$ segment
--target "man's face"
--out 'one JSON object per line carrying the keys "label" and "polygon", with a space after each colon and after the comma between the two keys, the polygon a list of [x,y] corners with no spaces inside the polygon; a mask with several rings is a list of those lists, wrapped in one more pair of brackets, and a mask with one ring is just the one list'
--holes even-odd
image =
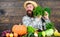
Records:
{"label": "man's face", "polygon": [[34,6],[32,4],[28,4],[26,7],[26,11],[33,11]]}
{"label": "man's face", "polygon": [[30,16],[34,15],[33,14],[33,12],[32,12],[34,8],[35,7],[31,4],[28,4],[26,7],[27,14]]}

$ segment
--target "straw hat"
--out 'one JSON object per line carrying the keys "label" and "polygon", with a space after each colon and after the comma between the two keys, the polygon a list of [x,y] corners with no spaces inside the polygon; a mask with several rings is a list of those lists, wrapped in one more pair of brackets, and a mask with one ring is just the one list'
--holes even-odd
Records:
{"label": "straw hat", "polygon": [[38,6],[36,2],[32,1],[26,1],[24,4],[24,8],[26,8],[26,5],[29,3],[33,4],[34,7],[37,7]]}

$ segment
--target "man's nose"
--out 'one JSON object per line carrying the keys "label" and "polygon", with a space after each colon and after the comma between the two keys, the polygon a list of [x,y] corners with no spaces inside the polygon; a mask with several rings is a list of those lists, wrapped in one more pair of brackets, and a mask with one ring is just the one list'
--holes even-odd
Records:
{"label": "man's nose", "polygon": [[28,9],[30,10],[32,8],[29,7]]}

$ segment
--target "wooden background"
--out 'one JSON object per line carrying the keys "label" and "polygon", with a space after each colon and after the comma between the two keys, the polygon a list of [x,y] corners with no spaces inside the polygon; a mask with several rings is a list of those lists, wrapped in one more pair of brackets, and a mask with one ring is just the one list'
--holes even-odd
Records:
{"label": "wooden background", "polygon": [[[5,12],[3,13],[0,12],[0,35],[2,31],[9,29],[11,29],[14,24],[18,24],[21,23],[21,20],[24,15],[26,15],[26,13],[24,12],[26,12],[23,6],[24,2],[28,0],[0,0],[0,10],[3,10]],[[45,7],[47,6],[51,8],[51,14],[50,19],[53,23],[54,21],[55,26],[58,30],[60,33],[59,27],[60,29],[60,0],[34,0],[32,1],[36,1],[40,6]]]}

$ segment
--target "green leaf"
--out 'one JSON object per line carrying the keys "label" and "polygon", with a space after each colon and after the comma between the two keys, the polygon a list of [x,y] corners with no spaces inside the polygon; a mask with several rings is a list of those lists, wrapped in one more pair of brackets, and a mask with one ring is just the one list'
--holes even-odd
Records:
{"label": "green leaf", "polygon": [[54,29],[54,25],[51,21],[50,23],[46,23],[46,29],[52,29],[50,28]]}
{"label": "green leaf", "polygon": [[44,14],[44,11],[42,7],[41,6],[37,6],[33,11],[33,15],[35,16],[39,16]]}
{"label": "green leaf", "polygon": [[27,29],[28,33],[32,33],[30,32],[34,33],[36,29],[31,26],[28,26]]}
{"label": "green leaf", "polygon": [[34,36],[34,34],[32,33],[28,33],[28,37]]}
{"label": "green leaf", "polygon": [[41,37],[42,36],[42,32],[38,32],[38,37]]}
{"label": "green leaf", "polygon": [[44,10],[45,11],[47,11],[50,17],[51,12],[51,9],[49,7],[45,7]]}

